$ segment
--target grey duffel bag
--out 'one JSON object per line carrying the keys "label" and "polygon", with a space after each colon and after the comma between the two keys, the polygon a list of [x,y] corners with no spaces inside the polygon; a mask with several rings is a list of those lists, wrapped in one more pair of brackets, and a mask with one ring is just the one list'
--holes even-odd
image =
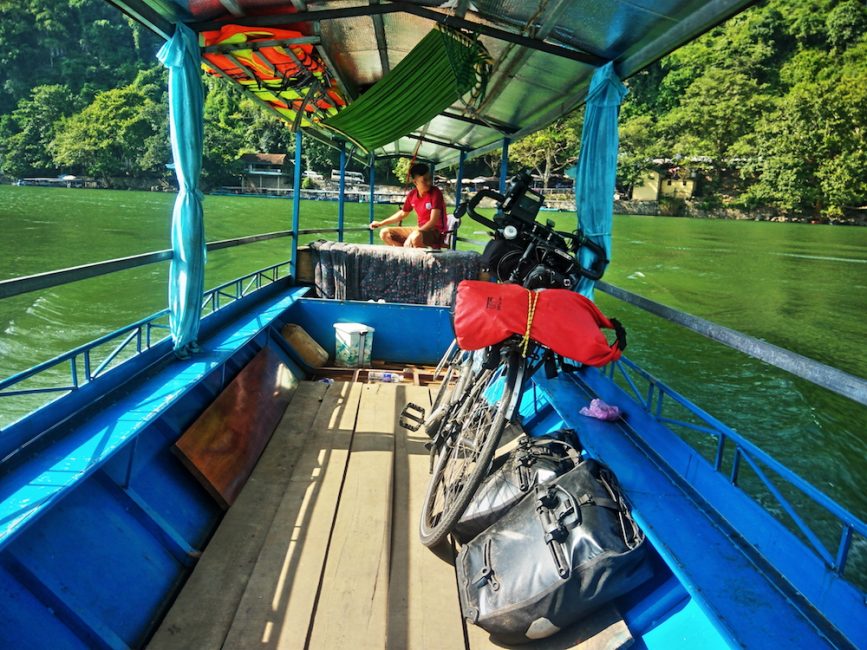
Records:
{"label": "grey duffel bag", "polygon": [[596,608],[631,590],[652,576],[643,535],[631,517],[613,474],[605,466],[588,459],[554,481],[538,486],[501,519],[462,548],[457,559],[458,583],[463,614],[468,621],[478,625],[502,642],[519,643],[547,637],[577,621]]}
{"label": "grey duffel bag", "polygon": [[579,460],[578,451],[566,439],[574,436],[574,432],[568,429],[559,431],[545,437],[533,438],[525,434],[519,438],[517,447],[507,454],[495,460],[491,471],[480,485],[462,516],[452,531],[453,536],[461,543],[466,543],[497,521],[537,485],[548,482],[572,469]]}

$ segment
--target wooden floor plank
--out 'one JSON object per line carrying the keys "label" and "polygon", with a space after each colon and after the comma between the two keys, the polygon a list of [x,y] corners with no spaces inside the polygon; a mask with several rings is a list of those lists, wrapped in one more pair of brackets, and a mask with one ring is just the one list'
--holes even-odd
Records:
{"label": "wooden floor plank", "polygon": [[[428,439],[423,430],[412,433],[398,427],[395,438],[394,500],[391,565],[389,588],[389,618],[387,647],[394,650],[457,649],[465,646],[451,551],[443,558],[422,546],[418,537],[418,524],[421,507],[429,477],[429,452],[424,446]],[[399,401],[404,404],[409,401],[428,407],[430,403],[428,387],[405,385],[398,388]]]}
{"label": "wooden floor plank", "polygon": [[392,477],[394,453],[394,433],[402,404],[397,401],[397,385],[381,383],[363,386],[350,457],[330,544],[311,633],[309,647],[314,650],[366,649],[379,650],[385,647],[388,615],[388,589],[392,504]]}
{"label": "wooden floor plank", "polygon": [[233,506],[229,509],[181,593],[148,646],[152,650],[187,650],[191,648],[220,648],[233,619],[251,572],[287,486],[292,469],[318,411],[327,387],[320,382],[301,382],[253,473]]}
{"label": "wooden floor plank", "polygon": [[310,436],[292,474],[288,489],[275,516],[223,647],[229,649],[268,648],[303,648],[305,644],[346,468],[362,385],[335,382],[326,393],[319,413],[311,428]]}

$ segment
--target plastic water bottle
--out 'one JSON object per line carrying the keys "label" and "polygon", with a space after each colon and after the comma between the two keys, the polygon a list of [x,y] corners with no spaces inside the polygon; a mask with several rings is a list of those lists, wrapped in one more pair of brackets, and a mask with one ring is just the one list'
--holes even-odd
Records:
{"label": "plastic water bottle", "polygon": [[392,383],[400,383],[403,379],[402,374],[393,372],[373,370],[368,372],[368,377],[371,382]]}

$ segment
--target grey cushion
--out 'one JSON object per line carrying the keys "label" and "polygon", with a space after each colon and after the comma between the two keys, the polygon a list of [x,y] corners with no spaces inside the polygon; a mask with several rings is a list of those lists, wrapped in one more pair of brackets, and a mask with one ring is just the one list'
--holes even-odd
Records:
{"label": "grey cushion", "polygon": [[314,256],[315,280],[320,297],[348,300],[384,300],[388,302],[450,306],[453,302],[458,283],[465,279],[478,279],[480,268],[480,256],[477,252],[444,250],[434,252],[422,249],[318,241],[309,244]]}

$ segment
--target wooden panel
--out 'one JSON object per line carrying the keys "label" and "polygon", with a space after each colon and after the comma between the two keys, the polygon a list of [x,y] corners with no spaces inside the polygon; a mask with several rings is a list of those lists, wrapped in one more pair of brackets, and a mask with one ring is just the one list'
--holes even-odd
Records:
{"label": "wooden panel", "polygon": [[293,389],[297,386],[298,381],[270,348],[265,348],[258,353],[179,439],[174,448],[185,464],[221,505],[226,508],[234,502],[268,442],[288,403]]}
{"label": "wooden panel", "polygon": [[294,466],[320,408],[327,386],[318,382],[301,382],[256,467],[233,506],[229,509],[184,588],[148,646],[150,650],[187,650],[191,648],[220,648],[231,624],[276,512],[282,500]]}
{"label": "wooden panel", "polygon": [[370,384],[363,387],[351,453],[329,549],[309,645],[313,650],[358,649],[382,650],[386,643],[392,500],[392,480],[394,449],[394,433],[403,403],[398,403],[396,384]]}
{"label": "wooden panel", "polygon": [[[422,503],[429,477],[429,452],[424,446],[428,439],[423,431],[410,432],[397,427],[395,437],[394,489],[394,509],[392,535],[391,574],[389,586],[389,617],[387,647],[394,650],[435,648],[456,649],[464,647],[463,629],[453,565],[454,558],[450,548],[444,556],[435,554],[421,545],[418,536],[418,525]],[[427,387],[399,386],[400,406],[410,401],[430,407],[430,395]]]}
{"label": "wooden panel", "polygon": [[306,641],[347,462],[362,386],[334,382],[325,394],[321,407],[311,428],[309,439],[293,471],[289,485],[271,526],[223,646],[227,648],[303,648]]}

